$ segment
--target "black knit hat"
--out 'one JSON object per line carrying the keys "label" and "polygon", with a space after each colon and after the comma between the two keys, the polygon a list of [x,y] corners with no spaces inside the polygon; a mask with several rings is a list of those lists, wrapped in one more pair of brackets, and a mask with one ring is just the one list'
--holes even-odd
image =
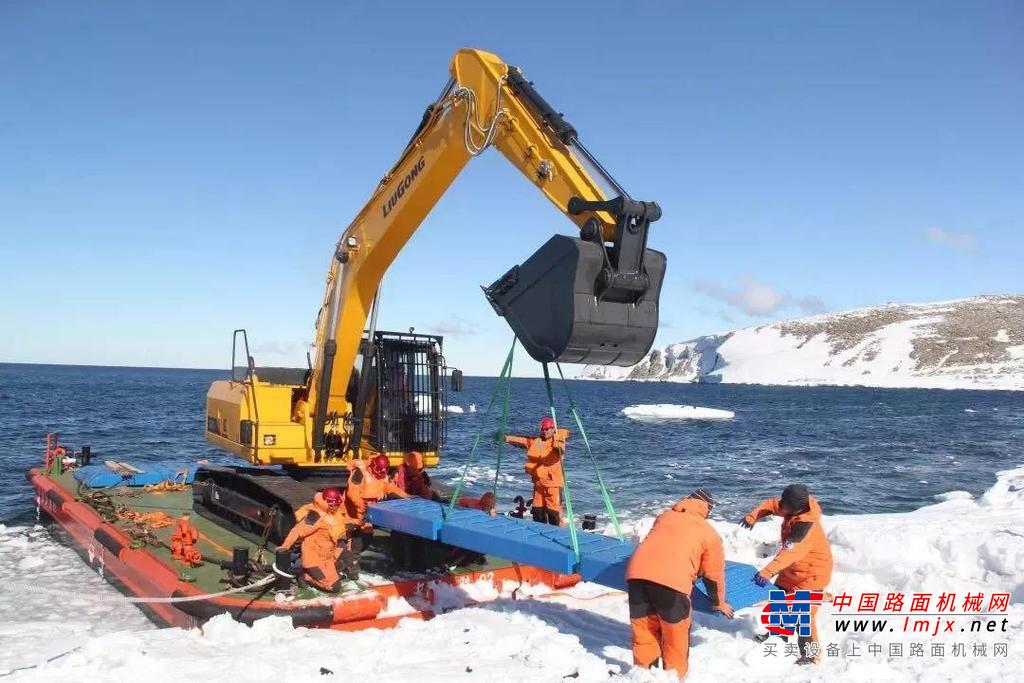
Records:
{"label": "black knit hat", "polygon": [[782,504],[793,514],[798,514],[809,510],[809,492],[807,487],[802,484],[789,484],[783,491],[781,497]]}
{"label": "black knit hat", "polygon": [[708,490],[704,488],[698,488],[687,497],[689,498],[703,501],[708,504],[709,514],[715,505],[715,500]]}

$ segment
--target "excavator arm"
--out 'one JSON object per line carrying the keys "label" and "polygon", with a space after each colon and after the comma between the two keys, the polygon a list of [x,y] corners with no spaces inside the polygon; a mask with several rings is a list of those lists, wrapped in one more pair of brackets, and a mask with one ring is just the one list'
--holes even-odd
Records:
{"label": "excavator arm", "polygon": [[368,402],[372,401],[369,375],[376,327],[375,304],[380,283],[393,260],[468,162],[492,145],[578,227],[579,238],[556,235],[527,261],[512,268],[483,292],[497,313],[504,316],[531,356],[542,362],[554,361],[633,365],[648,352],[657,329],[657,303],[665,266],[665,255],[646,248],[648,226],[662,214],[656,203],[633,200],[580,143],[576,130],[544,100],[517,68],[508,66],[496,56],[476,49],[461,49],[452,58],[449,83],[430,107],[397,162],[384,176],[365,206],[341,235],[331,260],[323,302],[317,318],[314,361],[304,394],[305,457],[292,450],[278,458],[258,457],[259,440],[249,449],[231,449],[255,462],[286,462],[296,464],[327,464],[365,447],[362,437]]}

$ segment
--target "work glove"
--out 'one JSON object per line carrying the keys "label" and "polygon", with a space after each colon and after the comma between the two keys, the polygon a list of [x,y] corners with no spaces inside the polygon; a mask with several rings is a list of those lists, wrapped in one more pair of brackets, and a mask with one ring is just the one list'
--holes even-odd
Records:
{"label": "work glove", "polygon": [[768,582],[768,578],[764,577],[760,572],[756,572],[751,578],[751,581],[759,587],[765,587]]}
{"label": "work glove", "polygon": [[752,529],[757,520],[749,521],[748,517],[744,517],[739,522],[740,526],[745,529]]}

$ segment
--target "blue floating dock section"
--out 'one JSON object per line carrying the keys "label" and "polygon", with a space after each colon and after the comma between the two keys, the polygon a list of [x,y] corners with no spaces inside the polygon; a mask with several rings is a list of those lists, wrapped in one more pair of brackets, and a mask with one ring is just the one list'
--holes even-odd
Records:
{"label": "blue floating dock section", "polygon": [[[570,534],[565,528],[504,516],[492,516],[477,510],[454,508],[445,520],[447,506],[437,502],[416,498],[385,501],[368,506],[366,518],[373,525],[444,543],[477,552],[566,574],[577,573],[577,567]],[[614,538],[579,531],[578,538],[581,558],[590,558],[584,578],[589,580],[588,574],[598,575],[610,559],[617,561],[632,554],[635,545],[621,542]],[[623,557],[621,549],[628,549]]]}
{"label": "blue floating dock section", "polygon": [[413,497],[405,499],[388,500],[369,505],[366,514],[366,520],[376,526],[431,540],[438,540],[441,527],[444,521],[442,505],[436,501]]}
{"label": "blue floating dock section", "polygon": [[[726,593],[726,600],[734,610],[752,606],[762,602],[766,602],[769,598],[769,591],[778,589],[773,583],[768,583],[763,587],[758,586],[750,579],[759,570],[752,565],[738,562],[726,561],[725,571]],[[703,579],[698,579],[691,597],[692,606],[695,610],[708,613],[712,612],[711,605]]]}
{"label": "blue floating dock section", "polygon": [[[437,502],[418,498],[385,501],[368,506],[366,518],[373,525],[485,554],[566,574],[578,573],[584,580],[626,591],[626,566],[636,547],[635,543],[584,531],[577,532],[581,560],[577,563],[568,529],[505,516],[492,516],[477,510],[454,508],[445,520],[447,506]],[[757,569],[751,565],[726,561],[726,598],[734,609],[741,609],[767,600],[772,583],[760,589],[749,579]],[[703,582],[699,579],[691,597],[694,609],[704,612],[713,612]]]}

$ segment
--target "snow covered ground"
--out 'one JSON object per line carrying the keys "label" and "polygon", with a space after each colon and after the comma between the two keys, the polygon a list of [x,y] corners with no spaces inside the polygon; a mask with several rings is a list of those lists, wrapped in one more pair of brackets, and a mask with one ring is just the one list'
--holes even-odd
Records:
{"label": "snow covered ground", "polygon": [[[190,681],[203,680],[262,681],[529,681],[668,681],[669,675],[630,667],[628,616],[624,594],[587,583],[547,598],[501,599],[485,606],[458,610],[426,622],[407,620],[394,630],[345,633],[292,629],[286,619],[266,619],[249,628],[219,616],[199,631],[156,630],[78,560],[74,552],[55,543],[40,528],[0,528],[0,674],[18,668],[7,681]],[[970,592],[1011,594],[1008,611],[993,616],[1008,620],[1009,632],[960,633],[925,637],[900,633],[837,634],[831,605],[818,614],[823,647],[835,642],[842,656],[825,656],[820,667],[795,668],[792,656],[766,656],[766,646],[753,642],[756,614],[748,608],[733,621],[697,614],[692,639],[689,681],[748,681],[811,680],[876,681],[1017,680],[1024,667],[1024,466],[1001,473],[996,484],[978,501],[963,492],[944,495],[945,501],[905,514],[831,516],[824,519],[837,564],[830,591],[855,595],[866,592],[934,593],[955,592],[959,602]],[[763,522],[748,532],[731,521],[714,520],[730,558],[761,565],[776,549],[779,522]],[[60,593],[37,593],[21,590],[20,577],[43,578]],[[648,517],[631,525],[632,533],[643,535],[654,520]],[[946,656],[931,655],[931,643],[944,643]],[[911,656],[911,643],[924,643],[924,656]],[[965,643],[965,657],[951,654],[955,643]],[[1006,644],[1006,656],[993,656],[996,644]],[[903,644],[902,656],[890,655],[890,645]],[[974,654],[975,644],[986,644],[986,656]],[[871,644],[881,645],[881,654],[868,654]],[[848,655],[855,643],[861,655]]]}
{"label": "snow covered ground", "polygon": [[658,422],[666,420],[677,420],[681,419],[696,420],[726,420],[735,418],[735,413],[728,410],[719,409],[688,405],[662,404],[629,405],[620,412],[630,419],[647,422]]}

